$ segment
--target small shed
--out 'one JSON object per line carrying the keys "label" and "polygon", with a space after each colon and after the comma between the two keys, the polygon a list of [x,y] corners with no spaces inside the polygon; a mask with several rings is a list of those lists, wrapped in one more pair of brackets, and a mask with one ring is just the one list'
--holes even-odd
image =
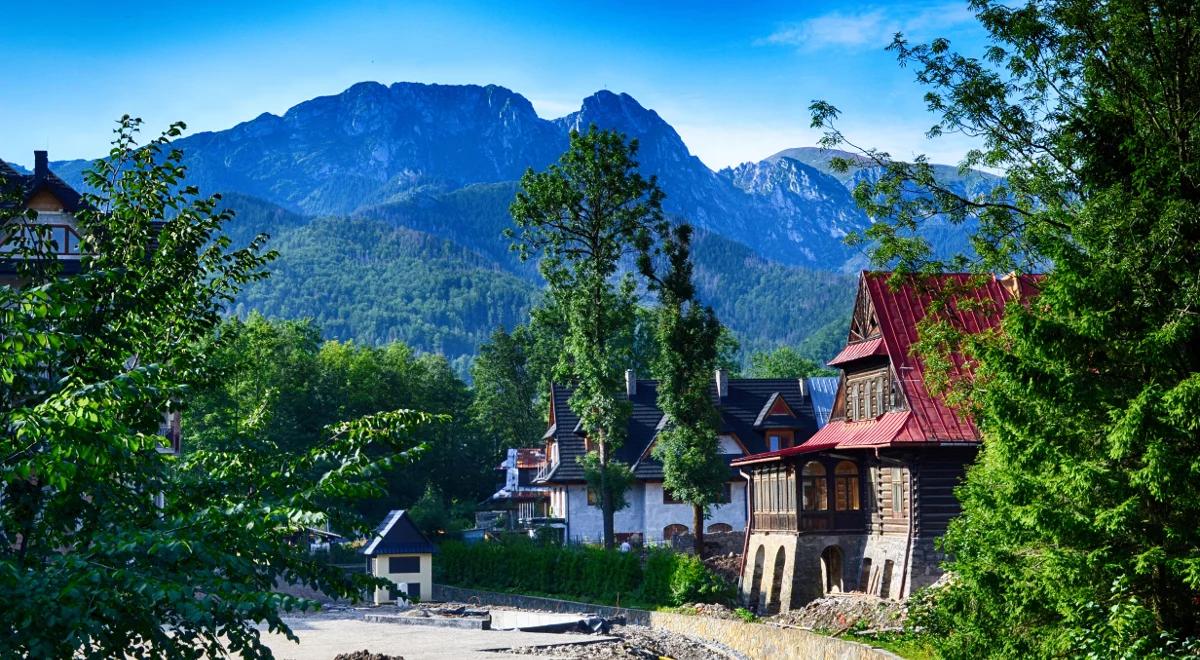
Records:
{"label": "small shed", "polygon": [[367,557],[368,568],[373,576],[386,578],[394,584],[389,589],[376,589],[373,602],[380,604],[394,602],[398,594],[408,597],[418,596],[421,600],[430,600],[432,596],[432,555],[438,550],[416,526],[404,510],[392,510],[377,529],[362,553]]}

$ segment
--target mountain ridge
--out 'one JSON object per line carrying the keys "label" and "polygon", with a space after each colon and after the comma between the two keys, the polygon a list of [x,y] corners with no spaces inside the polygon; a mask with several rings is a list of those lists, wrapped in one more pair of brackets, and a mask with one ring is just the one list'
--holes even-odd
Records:
{"label": "mountain ridge", "polygon": [[[713,172],[692,153],[676,130],[653,109],[646,108],[630,95],[602,90],[583,99],[579,110],[554,119],[542,119],[525,96],[499,85],[451,85],[361,82],[341,92],[297,103],[280,115],[266,113],[222,131],[206,131],[181,138],[173,145],[183,150],[191,181],[203,190],[238,191],[307,215],[348,214],[424,192],[441,193],[473,185],[516,181],[527,168],[542,169],[554,161],[566,147],[568,132],[591,125],[618,130],[639,142],[642,172],[657,176],[667,196],[663,206],[670,215],[754,248],[757,253],[783,263],[826,270],[850,270],[856,255],[841,242],[842,233],[865,229],[871,222],[853,204],[849,195],[831,198],[835,177],[818,167],[800,177],[812,190],[793,189],[782,197],[738,183],[795,175],[796,165],[786,165],[793,172],[774,172],[783,161],[771,158]],[[80,184],[85,161],[55,161],[55,169],[72,184]]]}

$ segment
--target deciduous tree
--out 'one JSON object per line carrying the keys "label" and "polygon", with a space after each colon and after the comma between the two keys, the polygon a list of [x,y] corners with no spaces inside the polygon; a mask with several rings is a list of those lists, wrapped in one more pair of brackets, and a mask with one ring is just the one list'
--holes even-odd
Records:
{"label": "deciduous tree", "polygon": [[[59,278],[54,267],[27,269],[21,286],[0,287],[0,479],[0,657],[164,657],[270,656],[254,623],[291,635],[280,614],[315,604],[275,592],[278,579],[300,582],[336,596],[358,594],[373,578],[348,576],[310,556],[293,538],[307,526],[331,520],[343,529],[357,528],[335,505],[347,499],[379,492],[378,471],[408,457],[418,446],[410,431],[431,418],[423,413],[399,410],[331,425],[320,445],[300,454],[284,454],[268,440],[246,431],[247,442],[227,442],[178,457],[160,452],[163,413],[186,406],[192,385],[205,381],[211,367],[206,349],[223,310],[243,284],[263,276],[270,254],[262,252],[263,237],[236,251],[220,230],[230,215],[186,185],[180,152],[168,149],[181,124],[145,146],[135,144],[136,120],[125,118],[108,159],[97,162],[87,180],[92,189],[76,219],[84,237],[81,273]],[[0,206],[4,224],[22,215],[17,198]],[[390,448],[386,456],[370,459],[366,449],[380,443]]]}
{"label": "deciduous tree", "polygon": [[636,301],[634,279],[628,275],[617,277],[623,258],[651,253],[656,238],[667,230],[661,207],[663,195],[654,177],[646,179],[637,171],[637,143],[614,131],[602,131],[593,126],[585,133],[572,132],[567,152],[544,172],[527,171],[510,210],[517,230],[507,232],[522,259],[540,253],[539,268],[567,325],[555,376],[573,383],[570,405],[579,415],[583,430],[594,448],[582,458],[590,487],[599,494],[603,516],[604,545],[614,546],[614,515],[632,478],[629,467],[613,457],[622,442],[630,407],[620,394],[629,351],[615,338],[632,327]]}
{"label": "deciduous tree", "polygon": [[830,373],[812,360],[802,356],[799,352],[790,347],[784,346],[768,352],[756,352],[750,356],[749,378],[799,378],[826,375]]}

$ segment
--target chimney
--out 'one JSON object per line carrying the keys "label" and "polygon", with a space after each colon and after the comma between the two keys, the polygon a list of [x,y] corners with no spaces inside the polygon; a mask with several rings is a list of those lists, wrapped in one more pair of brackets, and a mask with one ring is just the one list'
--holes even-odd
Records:
{"label": "chimney", "polygon": [[637,387],[636,374],[633,369],[627,369],[625,372],[625,384],[627,397],[631,399],[636,395]]}
{"label": "chimney", "polygon": [[717,390],[718,398],[722,399],[727,398],[729,386],[729,379],[727,370],[723,368],[720,368],[715,371],[715,381]]}
{"label": "chimney", "polygon": [[799,383],[799,387],[800,393],[802,397],[808,397],[808,391],[807,378],[802,377],[798,379]]}
{"label": "chimney", "polygon": [[39,179],[45,178],[49,174],[48,163],[48,156],[47,151],[41,150],[37,150],[33,152],[35,157],[34,173],[35,177]]}

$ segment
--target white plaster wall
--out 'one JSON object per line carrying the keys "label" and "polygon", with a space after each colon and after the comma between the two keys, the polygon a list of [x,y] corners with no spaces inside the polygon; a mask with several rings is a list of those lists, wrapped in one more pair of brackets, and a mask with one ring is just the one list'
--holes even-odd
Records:
{"label": "white plaster wall", "polygon": [[[686,504],[663,504],[662,484],[654,482],[637,482],[625,495],[630,506],[616,512],[614,522],[616,533],[640,533],[647,544],[663,543],[663,529],[670,524],[680,524],[692,530],[692,508]],[[587,504],[586,485],[567,486],[566,503],[570,539],[577,542],[601,542],[603,533],[603,519],[600,507]],[[706,526],[716,523],[727,523],[736,531],[744,530],[746,523],[746,483],[739,480],[731,485],[731,502],[712,508],[705,522]]]}
{"label": "white plaster wall", "polygon": [[[603,538],[603,516],[599,505],[590,505],[587,501],[587,486],[580,484],[567,486],[567,509],[569,534],[572,541],[599,543]],[[629,506],[616,512],[614,518],[615,533],[643,533],[643,485],[636,482],[624,495]]]}
{"label": "white plaster wall", "polygon": [[[645,488],[645,510],[644,517],[646,530],[644,537],[647,543],[663,543],[663,529],[670,524],[680,524],[692,531],[693,515],[691,506],[686,504],[663,504],[663,487],[661,483],[646,483]],[[746,486],[744,481],[738,480],[731,485],[731,503],[712,507],[704,522],[706,526],[716,523],[725,523],[730,525],[735,532],[745,529],[746,519]]]}

